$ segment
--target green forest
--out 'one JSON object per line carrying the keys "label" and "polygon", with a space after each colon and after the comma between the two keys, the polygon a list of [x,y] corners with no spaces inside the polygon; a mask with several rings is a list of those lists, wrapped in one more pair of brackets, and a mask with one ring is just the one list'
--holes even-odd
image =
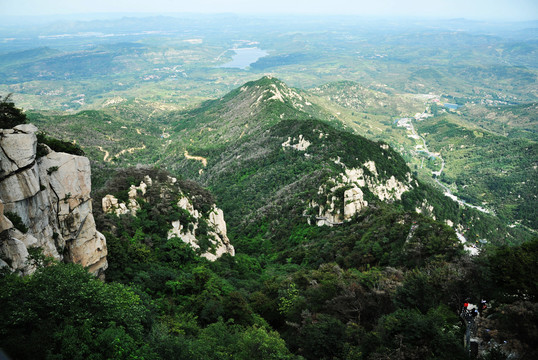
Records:
{"label": "green forest", "polygon": [[[462,340],[465,329],[459,316],[463,301],[475,303],[487,298],[489,306],[483,320],[495,331],[487,335],[491,342],[502,344],[506,342],[526,360],[536,357],[538,287],[533,275],[537,270],[538,238],[519,246],[485,248],[478,257],[469,257],[450,228],[429,218],[388,205],[369,209],[341,227],[318,227],[300,223],[271,230],[275,222],[253,222],[243,236],[234,239],[237,256],[225,255],[214,263],[199,257],[191,247],[177,238],[166,240],[169,219],[182,216],[159,195],[164,182],[154,188],[136,216],[104,214],[95,208],[97,225],[107,236],[109,268],[104,283],[95,278],[79,265],[55,263],[36,250],[29,259],[39,268],[33,275],[25,277],[3,272],[0,278],[0,336],[0,346],[14,359],[395,359],[467,359]],[[165,179],[167,175],[160,170],[132,170],[119,172],[108,184],[107,191],[116,193],[148,175],[155,179]],[[195,206],[201,209],[214,200],[213,195],[193,183],[181,180],[180,185],[183,191],[198,199]],[[501,359],[503,354],[493,346],[482,359]],[[412,241],[405,240],[411,226],[416,227]]]}

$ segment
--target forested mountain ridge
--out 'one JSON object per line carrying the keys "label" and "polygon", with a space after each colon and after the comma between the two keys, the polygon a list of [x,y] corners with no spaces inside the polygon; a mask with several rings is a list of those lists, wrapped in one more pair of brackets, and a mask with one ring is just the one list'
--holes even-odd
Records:
{"label": "forested mountain ridge", "polygon": [[[314,7],[311,3],[297,14],[174,14],[169,3],[164,16],[138,13],[18,17],[0,12],[0,77],[0,118],[10,130],[0,135],[0,227],[0,357],[37,360],[174,359],[441,360],[538,360],[538,238],[538,40],[538,21],[495,22],[490,16],[507,17],[521,9],[495,13],[491,6],[476,11],[482,20],[442,19],[469,9],[436,3],[401,5],[414,19],[355,16],[349,1],[344,15],[304,15]],[[80,247],[90,226],[106,237],[106,247]],[[36,143],[37,151],[13,151],[12,144]],[[91,261],[71,264],[78,246]],[[33,125],[16,126],[24,116],[43,133],[33,134]],[[28,251],[28,256],[5,256],[7,250]],[[278,13],[277,2],[265,4]],[[11,9],[26,2],[10,2]],[[157,2],[144,5],[158,10]]]}
{"label": "forested mountain ridge", "polygon": [[317,87],[309,91],[311,102],[320,104],[329,110],[353,132],[365,135],[369,138],[386,142],[400,153],[413,171],[424,181],[442,186],[470,205],[483,207],[494,213],[506,225],[520,228],[525,232],[531,233],[536,230],[537,184],[534,180],[537,176],[536,149],[537,140],[535,119],[537,115],[535,103],[495,106],[485,99],[455,98],[447,94],[421,94],[399,93],[387,88],[368,88],[349,81],[342,81]]}
{"label": "forested mountain ridge", "polygon": [[[327,181],[340,183],[337,203],[348,205],[366,197],[393,202],[408,210],[420,211],[449,224],[469,238],[482,239],[502,243],[508,232],[520,239],[519,230],[509,228],[493,216],[460,207],[431,186],[416,179],[401,157],[384,142],[375,143],[360,136],[358,131],[352,134],[346,123],[328,115],[328,111],[308,101],[306,97],[275,78],[265,77],[259,80],[247,83],[222,98],[207,102],[192,110],[168,113],[163,121],[170,126],[169,137],[165,138],[166,157],[160,162],[170,170],[201,182],[213,191],[233,224],[244,223],[246,218],[265,216],[274,203],[293,203],[298,195],[301,205],[295,204],[296,212],[313,215],[313,207],[318,212],[317,216],[326,217],[318,207],[308,205],[312,200],[323,207],[331,206],[329,191],[319,190],[323,186],[328,190],[337,185],[325,186]],[[354,201],[350,193],[353,183],[361,183],[362,193],[367,180],[357,178],[359,169],[376,178],[376,182],[388,182],[394,175],[389,192],[401,192],[397,197],[373,195],[375,186],[371,183],[364,196],[354,190]],[[321,204],[318,192],[323,192],[326,197]],[[244,206],[237,206],[234,199],[242,199]],[[344,207],[333,210],[344,215]],[[468,223],[477,223],[472,228]],[[232,235],[237,227],[232,226]]]}
{"label": "forested mountain ridge", "polygon": [[[239,163],[268,151],[267,144],[254,144],[269,135],[271,128],[286,120],[322,119],[339,129],[385,142],[396,148],[412,168],[411,174],[420,176],[427,188],[437,186],[428,174],[439,169],[439,161],[425,158],[415,146],[416,141],[396,125],[396,120],[408,110],[419,111],[426,106],[435,106],[428,102],[432,97],[404,94],[395,94],[389,89],[371,90],[350,82],[342,82],[320,87],[307,92],[291,88],[274,77],[267,76],[240,86],[221,98],[207,101],[191,109],[183,110],[172,110],[139,100],[118,102],[98,111],[85,111],[72,115],[57,116],[50,113],[29,113],[30,118],[56,136],[76,137],[94,163],[95,184],[101,186],[107,178],[98,175],[108,173],[108,168],[148,163],[158,164],[176,174],[184,174],[209,185],[205,179],[218,174],[232,163],[240,169]],[[473,240],[491,238],[501,241],[507,233],[511,242],[518,242],[530,237],[531,231],[519,226],[509,228],[519,217],[510,202],[499,218],[468,209],[451,210],[452,215],[444,215],[437,218],[459,226],[458,231]],[[505,180],[486,170],[486,176],[479,177],[480,186],[449,186],[473,201],[483,192],[483,185]],[[222,155],[232,153],[237,156],[245,152],[243,159],[228,159],[209,172]],[[435,195],[439,200],[438,212],[451,207],[442,196]],[[462,184],[460,177],[466,174],[459,172],[456,180],[444,173],[442,179]],[[496,206],[504,206],[496,196],[498,192],[492,190],[493,198],[488,201]],[[516,158],[509,158],[509,165],[516,168],[521,165]],[[450,173],[459,162],[447,162],[446,168]],[[526,177],[531,169],[519,171],[518,179]],[[437,120],[436,116],[416,125],[423,126]],[[530,205],[536,200],[531,196],[522,198]],[[528,205],[523,212],[533,215]],[[417,199],[415,207],[422,208],[422,203]],[[521,189],[531,189],[530,182]],[[479,172],[479,164],[471,164]],[[336,166],[332,160],[328,167]],[[455,154],[464,151],[457,148]],[[247,148],[251,142],[253,149]]]}
{"label": "forested mountain ridge", "polygon": [[[227,228],[223,212],[214,203],[214,198],[211,193],[190,181],[178,180],[164,172],[149,168],[136,169],[132,168],[120,171],[106,184],[105,188],[96,193],[97,198],[101,199],[102,207],[97,208],[95,212],[100,228],[106,228],[118,237],[123,235],[116,232],[117,227],[112,224],[119,221],[124,224],[120,227],[125,227],[132,222],[140,226],[136,231],[144,229],[149,237],[144,240],[151,244],[155,243],[159,245],[172,239],[177,238],[190,246],[200,256],[210,261],[215,261],[226,253],[232,256],[236,253],[227,236]],[[167,220],[156,223],[150,220],[155,213],[162,215]],[[138,238],[143,238],[142,232],[137,233]]]}
{"label": "forested mountain ridge", "polygon": [[[174,175],[161,170],[133,169],[118,173],[97,174],[108,179],[94,195],[112,193],[119,202],[131,202],[130,189],[139,206],[134,215],[98,214],[97,224],[107,237],[109,270],[106,283],[99,283],[79,267],[68,264],[38,265],[37,273],[25,279],[6,273],[1,273],[0,313],[7,321],[0,323],[0,344],[10,355],[23,359],[119,358],[184,359],[378,359],[389,358],[466,359],[462,341],[465,326],[458,320],[464,300],[476,303],[485,298],[491,304],[479,329],[485,358],[501,354],[524,357],[536,355],[532,320],[536,318],[536,289],[534,277],[537,240],[513,247],[496,247],[506,238],[496,220],[457,205],[437,190],[417,179],[400,155],[384,142],[376,142],[346,131],[341,123],[315,120],[313,113],[300,110],[308,105],[267,77],[250,85],[254,93],[237,90],[227,99],[213,101],[193,110],[166,114],[167,137],[162,131],[152,146],[171,147],[174,156],[157,158],[177,174],[182,191],[193,196],[192,207],[206,213],[214,202],[225,211],[229,237],[236,255],[224,254],[213,263],[202,257],[180,237],[168,237],[175,214],[187,230],[193,222],[166,189]],[[484,235],[492,244],[484,245],[479,256],[470,257],[454,230],[449,225],[473,224],[469,230]],[[146,198],[142,191],[147,177],[160,179],[165,188],[154,187]],[[239,137],[226,137],[208,127],[231,126]],[[102,121],[120,131],[126,130],[111,117]],[[122,163],[102,161],[106,170]],[[186,180],[197,179],[212,192]],[[203,114],[198,124],[193,117],[196,113]],[[219,117],[229,103],[227,116]]]}

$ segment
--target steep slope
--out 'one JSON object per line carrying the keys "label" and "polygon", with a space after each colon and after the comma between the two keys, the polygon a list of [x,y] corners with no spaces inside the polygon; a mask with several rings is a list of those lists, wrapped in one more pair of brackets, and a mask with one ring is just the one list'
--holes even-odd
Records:
{"label": "steep slope", "polygon": [[[323,110],[277,79],[265,77],[260,80],[248,83],[220,99],[205,103],[198,108],[188,112],[170,113],[166,120],[171,124],[177,124],[172,129],[163,164],[173,172],[194,178],[212,189],[229,218],[233,233],[238,226],[249,222],[248,218],[261,218],[277,204],[289,208],[293,202],[297,216],[316,216],[315,222],[330,224],[349,220],[368,204],[375,207],[379,203],[392,203],[407,211],[419,211],[451,225],[467,238],[480,239],[486,238],[501,242],[509,230],[495,231],[503,225],[494,217],[484,216],[471,209],[464,209],[430,186],[421,183],[414,177],[402,158],[386,144],[369,141],[346,130],[342,123],[334,119],[330,123],[314,120],[316,113],[322,115]],[[296,204],[296,194],[301,194],[301,200]],[[242,204],[237,204],[239,198]]]}
{"label": "steep slope", "polygon": [[0,129],[0,165],[1,169],[0,186],[0,228],[1,234],[0,245],[1,265],[26,273],[31,273],[34,269],[27,261],[30,247],[40,247],[45,255],[60,260],[81,264],[94,274],[99,275],[107,268],[107,250],[105,237],[96,230],[92,213],[90,169],[89,160],[85,157],[53,151],[46,145],[38,143],[36,135],[37,128],[32,125],[19,125],[11,129]]}

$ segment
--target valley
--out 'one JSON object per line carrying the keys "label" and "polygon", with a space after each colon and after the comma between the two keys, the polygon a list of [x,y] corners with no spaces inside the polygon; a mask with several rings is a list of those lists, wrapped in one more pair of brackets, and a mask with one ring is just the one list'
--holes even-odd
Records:
{"label": "valley", "polygon": [[[441,162],[439,170],[431,173],[435,182],[443,189],[444,195],[461,205],[472,208],[489,215],[491,211],[476,205],[470,204],[454,195],[447,186],[439,181],[445,167],[445,160],[441,157],[439,153],[434,153],[428,150],[426,140],[417,133],[410,117],[397,120],[397,127],[403,127],[410,133],[409,137],[418,141],[420,143],[414,146],[416,150],[415,155],[417,161],[421,161],[421,170],[425,159],[435,158],[437,162]],[[421,114],[416,114],[420,118]]]}

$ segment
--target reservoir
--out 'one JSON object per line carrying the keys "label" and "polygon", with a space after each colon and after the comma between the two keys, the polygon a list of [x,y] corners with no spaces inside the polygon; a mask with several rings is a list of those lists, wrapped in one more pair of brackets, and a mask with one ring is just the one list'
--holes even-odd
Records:
{"label": "reservoir", "polygon": [[445,102],[444,107],[449,109],[456,110],[460,107],[461,107],[461,105],[448,103],[446,103]]}
{"label": "reservoir", "polygon": [[241,48],[229,49],[235,52],[233,56],[231,61],[225,64],[218,66],[224,68],[234,68],[245,69],[251,64],[255,62],[260,58],[269,54],[267,52],[256,47],[252,48]]}

